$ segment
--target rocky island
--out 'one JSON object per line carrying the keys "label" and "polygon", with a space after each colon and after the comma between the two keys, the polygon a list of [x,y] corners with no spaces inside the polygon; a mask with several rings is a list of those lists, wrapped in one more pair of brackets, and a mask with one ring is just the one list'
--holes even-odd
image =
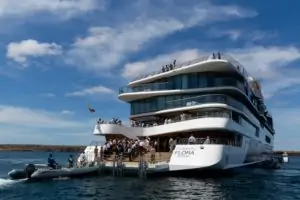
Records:
{"label": "rocky island", "polygon": [[39,145],[13,144],[0,144],[0,151],[37,151],[56,152],[80,152],[84,150],[85,148],[85,146],[75,146],[57,145]]}

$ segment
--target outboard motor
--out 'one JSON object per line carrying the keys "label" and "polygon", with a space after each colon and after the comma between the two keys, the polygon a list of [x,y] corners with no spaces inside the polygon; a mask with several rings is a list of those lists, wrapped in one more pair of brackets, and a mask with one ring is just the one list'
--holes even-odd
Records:
{"label": "outboard motor", "polygon": [[27,178],[31,178],[31,176],[36,170],[35,165],[33,164],[28,164],[25,169],[26,174]]}

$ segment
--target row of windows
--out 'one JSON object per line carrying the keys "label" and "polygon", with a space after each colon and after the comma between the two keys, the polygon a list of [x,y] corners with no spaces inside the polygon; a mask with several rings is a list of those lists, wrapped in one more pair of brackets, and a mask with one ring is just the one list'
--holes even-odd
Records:
{"label": "row of windows", "polygon": [[168,90],[181,89],[194,89],[199,88],[214,87],[231,86],[236,87],[244,91],[244,87],[242,83],[239,81],[233,78],[227,77],[221,77],[216,75],[199,73],[192,73],[190,74],[184,74],[176,76],[170,77],[164,82],[159,82],[147,84],[136,86],[128,86],[120,88],[119,91],[120,94],[125,93],[137,92],[148,91]]}
{"label": "row of windows", "polygon": [[197,105],[207,103],[224,103],[228,105],[230,105],[238,109],[243,110],[244,106],[233,98],[229,96],[221,94],[200,95],[198,94],[186,94],[182,95],[178,95],[160,96],[146,99],[138,100],[131,102],[131,115],[153,112],[166,109],[178,108],[181,107]]}

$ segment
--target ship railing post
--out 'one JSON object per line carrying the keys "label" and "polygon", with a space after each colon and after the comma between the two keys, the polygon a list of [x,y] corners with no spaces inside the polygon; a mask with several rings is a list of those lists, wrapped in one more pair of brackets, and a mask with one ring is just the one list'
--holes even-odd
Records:
{"label": "ship railing post", "polygon": [[116,164],[116,156],[114,152],[113,159],[113,176],[115,176]]}
{"label": "ship railing post", "polygon": [[104,161],[103,160],[104,155],[103,146],[101,146],[100,151],[100,162]]}
{"label": "ship railing post", "polygon": [[147,165],[146,167],[147,164],[144,159],[144,156],[142,152],[140,152],[139,157],[139,178],[143,179],[146,178],[146,169]]}
{"label": "ship railing post", "polygon": [[123,161],[122,163],[123,159],[123,155],[121,154],[120,154],[117,159],[117,176],[122,176],[122,169]]}
{"label": "ship railing post", "polygon": [[138,169],[138,173],[140,179],[141,177],[141,152],[139,152],[139,158]]}
{"label": "ship railing post", "polygon": [[118,176],[123,176],[123,154],[121,154],[118,159]]}

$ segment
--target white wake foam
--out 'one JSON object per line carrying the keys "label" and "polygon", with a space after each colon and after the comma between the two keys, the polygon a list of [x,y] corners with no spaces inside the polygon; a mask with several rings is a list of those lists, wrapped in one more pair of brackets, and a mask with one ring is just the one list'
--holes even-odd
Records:
{"label": "white wake foam", "polygon": [[26,179],[14,180],[0,178],[0,189],[1,189],[12,186],[14,184],[21,182],[26,181]]}

